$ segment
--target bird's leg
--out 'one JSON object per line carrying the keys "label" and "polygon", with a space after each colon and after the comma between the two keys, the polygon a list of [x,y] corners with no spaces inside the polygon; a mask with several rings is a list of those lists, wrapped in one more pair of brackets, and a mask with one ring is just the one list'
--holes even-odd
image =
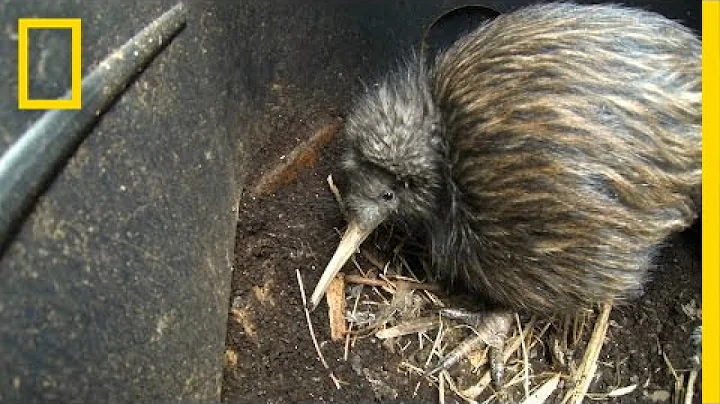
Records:
{"label": "bird's leg", "polygon": [[440,314],[444,317],[461,321],[475,328],[476,334],[461,343],[440,361],[436,367],[429,371],[426,375],[432,375],[448,369],[470,353],[475,348],[482,343],[489,345],[489,359],[492,381],[496,388],[501,385],[504,374],[504,363],[503,350],[505,340],[513,322],[513,312],[502,310],[478,313],[460,309],[442,309]]}
{"label": "bird's leg", "polygon": [[691,360],[693,367],[700,368],[701,364],[702,354],[702,326],[696,326],[691,335],[691,341],[693,346],[694,344],[695,351]]}

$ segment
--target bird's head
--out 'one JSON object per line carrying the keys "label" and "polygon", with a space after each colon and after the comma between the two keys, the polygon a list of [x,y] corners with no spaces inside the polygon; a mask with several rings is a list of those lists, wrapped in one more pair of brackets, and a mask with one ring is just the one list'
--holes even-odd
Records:
{"label": "bird's head", "polygon": [[388,77],[375,88],[369,91],[357,102],[348,115],[344,131],[345,151],[342,162],[342,170],[348,187],[343,196],[348,213],[349,225],[333,257],[327,266],[311,298],[310,307],[316,307],[330,282],[369,234],[384,221],[391,220],[407,223],[420,222],[432,215],[436,207],[436,198],[442,182],[442,161],[443,151],[442,124],[439,110],[433,101],[427,73],[420,63],[411,63],[402,70]]}

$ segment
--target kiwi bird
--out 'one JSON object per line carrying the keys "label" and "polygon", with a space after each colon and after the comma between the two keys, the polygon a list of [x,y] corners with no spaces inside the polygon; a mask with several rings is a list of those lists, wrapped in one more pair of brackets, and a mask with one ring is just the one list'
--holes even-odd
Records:
{"label": "kiwi bird", "polygon": [[640,292],[657,248],[670,234],[690,226],[700,210],[701,170],[701,42],[689,28],[655,13],[618,5],[585,5],[554,3],[521,8],[485,23],[427,62],[420,55],[409,58],[373,88],[362,95],[348,113],[343,136],[345,147],[341,169],[349,185],[344,197],[350,224],[308,303],[316,308],[331,280],[370,233],[384,222],[395,222],[424,238],[436,277],[507,310],[544,314],[574,312],[610,298],[624,301]]}

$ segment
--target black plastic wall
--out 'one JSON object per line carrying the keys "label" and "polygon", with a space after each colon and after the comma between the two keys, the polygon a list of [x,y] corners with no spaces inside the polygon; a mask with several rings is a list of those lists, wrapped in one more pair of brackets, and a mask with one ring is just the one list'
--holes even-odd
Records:
{"label": "black plastic wall", "polygon": [[[466,2],[394,1],[186,1],[189,7],[187,27],[134,82],[90,134],[43,195],[0,260],[0,402],[39,401],[127,401],[189,398],[218,400],[236,220],[236,205],[244,180],[243,172],[258,137],[285,135],[265,132],[260,123],[280,96],[289,116],[312,110],[342,111],[360,87],[394,64],[396,57],[419,43],[423,31],[442,11]],[[83,74],[155,18],[174,5],[175,1],[0,0],[0,153],[4,152],[42,112],[17,110],[17,17],[79,17],[83,19]],[[699,31],[700,2],[666,1],[633,3],[682,20]],[[46,63],[45,81],[36,84],[43,93],[58,91],[63,51],[48,43],[46,57],[60,64]],[[525,3],[520,1],[487,1],[482,4],[503,12]],[[272,88],[292,89],[277,95]]]}
{"label": "black plastic wall", "polygon": [[[159,56],[101,120],[42,197],[0,261],[0,401],[118,401],[218,397],[236,219],[234,208],[240,183],[235,171],[236,153],[233,138],[240,136],[226,123],[235,117],[238,106],[227,94],[239,80],[227,51],[227,31],[210,15],[212,8],[195,9],[184,31]],[[83,21],[83,74],[176,2],[172,1],[53,1],[0,1],[2,68],[0,134],[2,150],[42,112],[18,112],[16,104],[16,43],[13,39],[17,17],[80,17]],[[32,67],[44,66],[48,72],[34,72],[36,77],[48,77],[38,94],[52,92],[54,60],[62,60],[68,49],[44,46],[46,63],[31,62]]]}

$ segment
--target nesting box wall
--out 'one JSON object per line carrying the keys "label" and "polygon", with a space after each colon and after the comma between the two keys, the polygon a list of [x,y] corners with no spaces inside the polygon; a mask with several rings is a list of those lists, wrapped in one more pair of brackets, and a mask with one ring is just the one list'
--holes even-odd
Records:
{"label": "nesting box wall", "polygon": [[[241,182],[235,170],[238,135],[226,121],[233,118],[238,103],[225,95],[239,78],[226,50],[231,28],[216,21],[213,4],[190,4],[187,26],[136,79],[102,118],[38,200],[0,259],[0,402],[54,401],[123,401],[191,398],[212,399],[219,396],[226,313],[236,220],[235,205]],[[82,19],[82,71],[84,76],[109,54],[174,5],[175,1],[111,1],[0,1],[2,27],[0,79],[0,152],[4,152],[44,111],[17,111],[17,17],[69,17]],[[30,55],[31,77],[35,77],[35,98],[52,93],[64,70],[52,68],[70,49],[43,43],[32,45],[41,51]],[[36,37],[50,41],[52,34]]]}

